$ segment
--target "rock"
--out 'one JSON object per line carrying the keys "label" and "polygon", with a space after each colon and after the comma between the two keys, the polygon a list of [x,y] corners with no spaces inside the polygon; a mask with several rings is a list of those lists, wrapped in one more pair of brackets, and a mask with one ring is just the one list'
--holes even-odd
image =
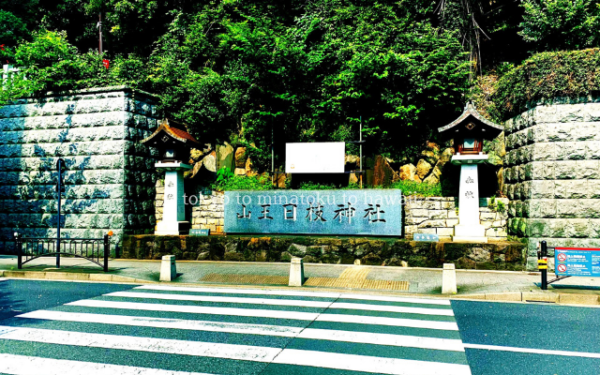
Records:
{"label": "rock", "polygon": [[425,145],[426,150],[432,151],[436,152],[440,150],[440,146],[433,142],[427,141],[426,140]]}
{"label": "rock", "polygon": [[355,155],[346,155],[345,158],[345,163],[347,166],[349,163],[354,170],[354,168],[358,169],[360,165],[360,160],[359,156]]}
{"label": "rock", "polygon": [[421,152],[421,154],[422,158],[426,160],[429,164],[433,165],[437,164],[439,158],[438,157],[437,152],[426,150],[425,150]]}
{"label": "rock", "polygon": [[201,162],[204,167],[211,172],[215,173],[217,170],[216,153],[217,152],[213,151],[212,152],[204,157]]}
{"label": "rock", "polygon": [[197,149],[193,148],[192,148],[190,152],[190,158],[195,162],[199,161],[202,157],[204,154],[203,152]]}
{"label": "rock", "polygon": [[429,176],[422,181],[425,183],[432,184],[436,184],[440,182],[440,178],[442,173],[440,168],[436,165],[433,169]]}
{"label": "rock", "polygon": [[450,161],[452,157],[455,153],[455,149],[451,147],[444,149],[439,159],[438,164],[440,168],[444,166],[446,163]]}
{"label": "rock", "polygon": [[246,175],[249,177],[255,176],[258,174],[252,169],[253,165],[253,164],[250,158],[248,157],[246,161],[245,166]]}
{"label": "rock", "polygon": [[399,178],[402,180],[414,180],[414,179],[416,172],[416,167],[412,164],[406,164],[402,166],[401,165],[399,172]]}
{"label": "rock", "polygon": [[223,168],[227,168],[231,171],[235,170],[234,169],[234,148],[228,143],[226,141],[224,145],[217,146],[217,153],[216,151],[217,159],[217,171]]}
{"label": "rock", "polygon": [[283,173],[278,173],[276,174],[275,185],[279,188],[286,188],[287,174]]}
{"label": "rock", "polygon": [[497,175],[498,189],[500,192],[504,192],[504,168],[502,167],[500,167],[497,172],[496,175]]}
{"label": "rock", "polygon": [[203,165],[203,160],[199,160],[201,161],[196,162],[193,167],[192,172],[192,178],[195,177],[200,170]]}
{"label": "rock", "polygon": [[404,261],[399,262],[401,263],[401,267],[406,267],[404,268],[408,267],[408,262]]}
{"label": "rock", "polygon": [[235,165],[236,169],[239,168],[245,168],[246,160],[246,147],[238,147],[236,151],[235,152]]}
{"label": "rock", "polygon": [[246,176],[246,169],[244,168],[235,168],[234,174],[240,176]]}
{"label": "rock", "polygon": [[349,176],[349,184],[358,184],[359,180],[356,174],[354,173],[350,173]]}
{"label": "rock", "polygon": [[418,177],[422,180],[428,175],[433,168],[433,166],[425,160],[424,159],[420,159],[416,167],[416,173]]}
{"label": "rock", "polygon": [[375,165],[373,175],[373,186],[389,186],[393,179],[394,175],[394,171],[384,157],[378,154],[375,159]]}

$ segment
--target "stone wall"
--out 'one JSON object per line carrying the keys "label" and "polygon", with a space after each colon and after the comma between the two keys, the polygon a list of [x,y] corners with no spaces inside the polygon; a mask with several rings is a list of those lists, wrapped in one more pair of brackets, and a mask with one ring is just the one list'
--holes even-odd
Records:
{"label": "stone wall", "polygon": [[600,103],[591,101],[571,104],[557,100],[553,104],[539,105],[506,122],[505,126],[507,155],[506,160],[507,167],[505,171],[506,193],[511,200],[509,208],[509,229],[512,234],[528,237],[528,269],[536,269],[536,246],[539,241],[546,240],[549,246],[600,247]]}
{"label": "stone wall", "polygon": [[[124,233],[146,233],[154,227],[154,158],[148,148],[137,143],[155,129],[158,117],[155,96],[122,87],[84,90],[62,94],[50,93],[46,97],[21,99],[0,109],[0,236],[3,240],[12,239],[15,231],[26,237],[56,237],[57,209],[56,183],[57,179],[56,164],[58,157],[64,158],[67,170],[64,174],[65,193],[62,203],[62,237],[100,237],[109,230],[114,230],[113,243],[119,243]],[[0,250],[6,245],[0,242]]]}
{"label": "stone wall", "polygon": [[[440,239],[450,239],[454,232],[454,227],[458,222],[458,205],[457,198],[434,197],[421,198],[420,197],[407,197],[407,202],[405,208],[405,238],[412,239],[415,233],[438,234]],[[504,198],[481,198],[479,203],[480,209],[480,223],[486,227],[486,235],[489,239],[496,240],[506,240],[507,236],[507,210],[509,203],[508,199]]]}
{"label": "stone wall", "polygon": [[192,229],[209,229],[211,234],[223,234],[224,230],[224,192],[210,191],[202,192],[196,196],[199,198],[197,202],[193,201],[189,203],[193,204],[192,211]]}
{"label": "stone wall", "polygon": [[458,268],[477,269],[522,270],[524,266],[523,255],[524,244],[520,243],[499,242],[484,244],[441,242],[417,242],[391,238],[387,239],[295,236],[212,236],[208,237],[136,235],[125,237],[123,244],[123,254],[124,258],[145,259],[159,259],[164,255],[175,255],[178,259],[191,260],[289,262],[292,257],[301,257],[307,263],[353,264],[355,260],[360,260],[362,264],[372,265],[399,266],[405,261],[409,267],[442,267],[443,263],[450,262],[455,263]]}

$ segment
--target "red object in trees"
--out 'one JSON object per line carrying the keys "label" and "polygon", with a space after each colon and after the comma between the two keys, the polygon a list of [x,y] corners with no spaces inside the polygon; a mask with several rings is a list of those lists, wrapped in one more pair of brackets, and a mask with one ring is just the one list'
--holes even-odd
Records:
{"label": "red object in trees", "polygon": [[0,44],[0,49],[3,51],[5,51],[4,47],[5,45],[6,44],[2,44],[1,46]]}
{"label": "red object in trees", "polygon": [[107,59],[103,59],[103,64],[106,69],[109,69],[110,61]]}

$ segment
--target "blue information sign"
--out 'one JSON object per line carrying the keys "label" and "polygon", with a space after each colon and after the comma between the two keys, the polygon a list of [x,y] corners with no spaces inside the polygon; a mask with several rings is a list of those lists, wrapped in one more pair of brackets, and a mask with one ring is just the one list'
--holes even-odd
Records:
{"label": "blue information sign", "polygon": [[591,277],[600,276],[600,249],[596,248],[565,248],[555,247],[555,274],[558,276],[584,276]]}
{"label": "blue information sign", "polygon": [[415,241],[424,242],[439,242],[439,235],[435,234],[431,234],[415,233],[413,237],[414,242]]}
{"label": "blue information sign", "polygon": [[225,191],[225,208],[224,229],[226,233],[316,234],[331,235],[367,235],[402,236],[402,220],[403,198],[400,190],[321,190],[317,191],[299,190],[285,190],[283,191]]}

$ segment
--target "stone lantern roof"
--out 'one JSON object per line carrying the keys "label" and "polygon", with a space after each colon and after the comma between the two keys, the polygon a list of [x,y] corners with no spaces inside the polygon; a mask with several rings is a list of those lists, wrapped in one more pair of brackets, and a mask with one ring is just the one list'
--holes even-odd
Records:
{"label": "stone lantern roof", "polygon": [[467,131],[473,135],[478,134],[481,138],[494,139],[504,130],[504,127],[496,124],[484,118],[477,110],[471,102],[467,103],[463,112],[456,120],[444,126],[438,128],[439,133],[446,133],[449,137],[454,137],[460,133]]}
{"label": "stone lantern roof", "polygon": [[184,124],[178,123],[172,120],[165,119],[160,122],[159,127],[148,137],[140,141],[140,143],[155,147],[161,147],[165,146],[169,143],[174,144],[180,143],[191,148],[195,145],[201,145],[192,135],[188,133],[187,128]]}

